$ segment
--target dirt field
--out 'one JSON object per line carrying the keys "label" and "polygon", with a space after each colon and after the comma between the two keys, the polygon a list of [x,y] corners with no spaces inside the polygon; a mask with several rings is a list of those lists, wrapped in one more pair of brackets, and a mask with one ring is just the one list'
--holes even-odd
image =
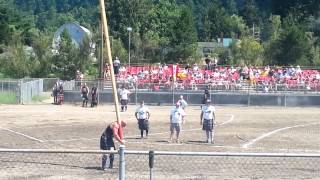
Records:
{"label": "dirt field", "polygon": [[[186,109],[187,115],[181,136],[182,144],[168,143],[169,133],[169,114],[171,107],[167,106],[151,106],[150,135],[148,139],[139,139],[139,133],[134,114],[136,106],[130,105],[128,111],[121,113],[121,118],[128,122],[125,132],[127,141],[126,150],[187,151],[216,152],[255,152],[308,153],[320,153],[320,108],[251,107],[217,106],[216,111],[217,124],[214,145],[204,143],[205,135],[199,123],[200,111],[200,106],[191,106]],[[99,138],[107,123],[112,122],[115,118],[114,107],[109,105],[100,106],[96,108],[83,108],[78,105],[65,105],[59,106],[48,104],[40,105],[0,105],[0,148],[57,149],[65,148],[72,149],[92,150],[99,149]],[[158,159],[158,179],[221,179],[272,179],[297,179],[304,178],[317,179],[320,175],[320,159],[309,160],[277,158],[270,160],[251,158],[227,158],[211,157],[197,160],[192,157],[176,157],[163,157]],[[19,154],[1,153],[0,158],[0,166],[5,168],[0,169],[0,179],[86,179],[90,178],[97,179],[117,179],[117,168],[104,172],[99,169],[100,163],[100,155],[67,155]],[[148,156],[137,156],[129,155],[127,163],[128,179],[148,179]],[[174,168],[180,164],[184,165],[183,171]],[[196,162],[205,162],[210,166],[202,167],[203,163]],[[173,172],[179,172],[176,177]],[[216,169],[221,166],[221,171]],[[185,172],[188,176],[182,176]],[[231,170],[228,174],[226,169]],[[295,168],[297,172],[291,170]]]}

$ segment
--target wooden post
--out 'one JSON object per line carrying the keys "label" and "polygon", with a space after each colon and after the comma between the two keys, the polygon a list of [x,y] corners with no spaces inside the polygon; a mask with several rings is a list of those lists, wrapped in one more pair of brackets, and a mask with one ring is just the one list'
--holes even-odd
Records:
{"label": "wooden post", "polygon": [[121,123],[119,110],[119,106],[117,90],[115,77],[114,73],[113,64],[112,58],[110,45],[108,28],[107,24],[107,20],[105,8],[105,4],[104,0],[100,0],[101,16],[102,23],[104,35],[104,39],[106,44],[107,49],[107,53],[108,59],[110,66],[112,86],[114,101],[115,108],[117,121],[119,123]]}

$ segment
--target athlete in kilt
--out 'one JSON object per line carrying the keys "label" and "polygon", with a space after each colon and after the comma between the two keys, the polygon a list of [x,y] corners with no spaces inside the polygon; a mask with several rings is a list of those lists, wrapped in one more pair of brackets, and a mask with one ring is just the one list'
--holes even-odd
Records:
{"label": "athlete in kilt", "polygon": [[120,96],[121,110],[123,112],[127,110],[127,106],[129,98],[128,97],[131,92],[128,90],[123,86],[122,87],[119,91]]}
{"label": "athlete in kilt", "polygon": [[87,107],[88,99],[89,89],[86,83],[85,82],[81,88],[81,92],[82,100],[83,100],[82,107]]}
{"label": "athlete in kilt", "polygon": [[[105,150],[116,150],[113,138],[114,138],[121,143],[119,144],[124,144],[124,138],[123,129],[126,125],[127,124],[123,121],[121,121],[121,125],[116,121],[108,125],[101,136],[100,141],[100,149]],[[108,157],[108,155],[107,154],[103,154],[102,157],[102,169],[105,170]],[[110,154],[110,157],[109,168],[113,168],[114,154]]]}
{"label": "athlete in kilt", "polygon": [[140,106],[136,109],[135,116],[138,122],[139,127],[141,136],[142,139],[143,137],[143,133],[145,129],[146,132],[146,138],[148,137],[149,127],[149,123],[150,115],[149,108],[145,106],[144,101],[141,101],[140,104]]}
{"label": "athlete in kilt", "polygon": [[91,107],[97,106],[98,102],[97,88],[95,87],[93,87],[91,91]]}
{"label": "athlete in kilt", "polygon": [[186,115],[184,111],[180,106],[180,102],[179,104],[178,102],[174,108],[172,108],[170,115],[170,129],[171,135],[170,133],[170,138],[169,142],[173,142],[173,139],[174,131],[176,131],[176,142],[179,143],[179,136],[181,128],[181,125],[184,119],[183,117]]}
{"label": "athlete in kilt", "polygon": [[212,104],[211,106],[211,101],[212,100],[208,99],[206,100],[206,104],[202,107],[200,121],[200,125],[202,125],[202,128],[205,132],[206,130],[207,142],[207,143],[211,143],[214,144],[214,135],[215,117],[215,108]]}

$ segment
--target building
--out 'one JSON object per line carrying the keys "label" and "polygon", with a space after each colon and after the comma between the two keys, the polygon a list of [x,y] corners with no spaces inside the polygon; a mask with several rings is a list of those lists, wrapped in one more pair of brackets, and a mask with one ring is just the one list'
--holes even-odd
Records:
{"label": "building", "polygon": [[198,54],[199,54],[203,57],[205,57],[213,53],[215,48],[223,47],[227,48],[228,47],[235,41],[237,41],[237,40],[230,38],[218,38],[216,42],[198,42],[197,50]]}
{"label": "building", "polygon": [[[75,23],[67,23],[63,25],[55,32],[52,44],[53,51],[54,53],[58,53],[59,46],[61,39],[61,35],[64,30],[67,30],[69,33],[73,43],[75,46],[79,47],[83,41],[83,40],[87,35],[90,39],[91,42],[92,33],[86,28]],[[90,46],[93,50],[95,48],[95,44],[94,43],[90,42]]]}

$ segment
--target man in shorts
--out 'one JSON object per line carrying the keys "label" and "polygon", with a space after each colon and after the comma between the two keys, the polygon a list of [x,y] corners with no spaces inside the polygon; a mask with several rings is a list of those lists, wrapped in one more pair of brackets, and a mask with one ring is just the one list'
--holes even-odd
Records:
{"label": "man in shorts", "polygon": [[140,104],[140,106],[136,109],[135,116],[138,122],[139,127],[141,136],[141,140],[143,137],[143,133],[145,129],[146,132],[146,139],[148,136],[149,129],[149,125],[150,113],[148,107],[145,106],[144,101],[141,101]]}
{"label": "man in shorts", "polygon": [[186,115],[183,109],[181,108],[180,103],[177,103],[175,107],[173,108],[172,109],[170,113],[170,129],[171,135],[170,133],[170,138],[169,142],[173,142],[173,139],[174,131],[176,131],[176,142],[179,143],[180,143],[179,136],[181,128],[181,125],[184,119],[183,117]]}
{"label": "man in shorts", "polygon": [[130,93],[131,95],[131,92],[124,87],[126,86],[122,86],[122,87],[119,91],[120,96],[121,112],[127,111],[127,106],[129,98],[128,97]]}
{"label": "man in shorts", "polygon": [[[115,150],[115,146],[113,138],[115,138],[120,144],[124,144],[124,136],[123,129],[126,125],[127,124],[123,121],[121,121],[121,123],[116,122],[118,121],[113,121],[115,122],[110,123],[104,131],[100,139],[100,149],[105,150]],[[102,159],[102,170],[106,170],[106,165],[108,157],[108,155],[107,154],[103,154]],[[114,154],[110,154],[110,159],[109,168],[113,168]]]}
{"label": "man in shorts", "polygon": [[208,99],[206,100],[206,104],[202,107],[200,119],[200,125],[202,125],[202,128],[205,132],[206,130],[207,143],[211,143],[214,144],[214,135],[215,117],[215,108],[212,104],[211,106],[211,101],[212,100]]}

